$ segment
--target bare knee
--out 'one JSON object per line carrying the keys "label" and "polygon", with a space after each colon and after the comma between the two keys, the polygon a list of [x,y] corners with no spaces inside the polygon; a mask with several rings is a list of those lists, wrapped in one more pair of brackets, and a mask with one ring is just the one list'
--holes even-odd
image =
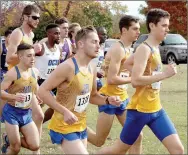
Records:
{"label": "bare knee", "polygon": [[98,147],[102,147],[100,146],[104,145],[106,139],[105,138],[103,139],[97,139],[96,147],[97,146]]}
{"label": "bare knee", "polygon": [[39,150],[39,144],[31,144],[30,143],[29,148],[31,151],[35,151]]}
{"label": "bare knee", "polygon": [[115,146],[117,147],[114,147],[114,153],[117,154],[126,154],[129,149],[129,148],[132,146],[124,143],[120,140],[118,140],[116,144],[115,142]]}
{"label": "bare knee", "polygon": [[14,154],[18,154],[19,153],[21,148],[21,144],[19,143],[14,143],[16,144],[12,144],[10,145],[10,149],[14,152],[16,153]]}
{"label": "bare knee", "polygon": [[180,154],[178,155],[183,154],[184,154],[184,148],[182,144],[174,148],[172,152],[170,153],[176,154]]}
{"label": "bare knee", "polygon": [[43,122],[44,117],[44,113],[40,110],[41,111],[36,111],[33,115],[33,119],[34,119],[36,123],[36,121],[39,122]]}

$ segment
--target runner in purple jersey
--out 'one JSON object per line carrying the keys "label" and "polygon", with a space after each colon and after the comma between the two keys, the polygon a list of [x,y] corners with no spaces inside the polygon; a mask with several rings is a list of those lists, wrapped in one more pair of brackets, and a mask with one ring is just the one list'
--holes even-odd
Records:
{"label": "runner in purple jersey", "polygon": [[60,62],[62,63],[63,62],[67,59],[72,55],[72,52],[71,43],[68,37],[68,33],[69,27],[68,20],[65,18],[62,18],[58,19],[54,22],[59,25],[61,33],[60,35],[61,37],[61,41],[59,45],[60,46],[61,54],[61,58]]}

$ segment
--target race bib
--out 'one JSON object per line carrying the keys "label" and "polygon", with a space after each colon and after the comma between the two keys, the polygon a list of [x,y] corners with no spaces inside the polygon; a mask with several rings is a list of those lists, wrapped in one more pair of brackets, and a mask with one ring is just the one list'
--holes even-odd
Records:
{"label": "race bib", "polygon": [[97,68],[100,68],[102,64],[102,62],[100,60],[97,64]]}
{"label": "race bib", "polygon": [[[151,84],[152,88],[152,89],[156,89],[160,90],[161,82],[161,81],[157,82]],[[153,71],[152,74],[153,75],[161,74],[161,72]]]}
{"label": "race bib", "polygon": [[[125,72],[121,72],[120,75],[120,77],[124,78],[129,77],[129,73]],[[118,89],[119,88],[127,90],[128,88],[128,84],[121,84],[123,85],[118,85]]]}
{"label": "race bib", "polygon": [[48,75],[51,74],[52,71],[56,69],[55,68],[58,66],[48,66],[48,69],[46,74]]}
{"label": "race bib", "polygon": [[32,97],[32,93],[31,92],[29,93],[18,93],[16,94],[21,94],[26,96],[25,99],[25,101],[23,102],[17,102],[15,103],[15,107],[22,108],[28,107],[30,105]]}
{"label": "race bib", "polygon": [[89,103],[90,95],[90,93],[88,93],[86,94],[77,96],[76,101],[75,108],[74,106],[74,111],[78,112],[79,113],[83,113],[81,112],[85,111],[86,108]]}
{"label": "race bib", "polygon": [[98,69],[100,69],[102,65],[104,58],[104,56],[99,56],[97,66]]}

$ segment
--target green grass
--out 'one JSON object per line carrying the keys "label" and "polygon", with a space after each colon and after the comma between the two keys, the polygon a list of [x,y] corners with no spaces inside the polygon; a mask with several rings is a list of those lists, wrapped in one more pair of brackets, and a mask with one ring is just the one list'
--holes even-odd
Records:
{"label": "green grass", "polygon": [[[164,108],[175,125],[185,149],[185,154],[187,154],[187,65],[180,65],[176,68],[178,68],[178,74],[170,79],[165,80],[162,84],[161,97],[161,102]],[[143,131],[144,135],[143,142],[143,154],[168,154],[167,150],[164,147],[161,143],[154,135],[151,130],[147,127],[145,127]],[[56,145],[52,145],[50,138],[48,134],[47,123],[43,125],[43,130],[41,142],[41,153],[44,154],[62,154],[61,148],[60,147]],[[97,106],[93,105],[89,105],[87,112],[87,120],[88,126],[95,130],[97,117],[98,115],[98,111]],[[118,138],[122,128],[121,126],[116,119],[115,119],[114,123],[109,136],[110,136],[111,140],[107,140],[105,144],[106,147],[106,145],[110,145]],[[88,143],[88,150],[90,153],[94,153],[100,149]],[[21,153],[26,154],[31,153],[30,151],[23,149],[22,148]],[[129,93],[130,97],[134,92],[134,89],[130,86]],[[4,132],[4,127],[2,124],[2,129]]]}

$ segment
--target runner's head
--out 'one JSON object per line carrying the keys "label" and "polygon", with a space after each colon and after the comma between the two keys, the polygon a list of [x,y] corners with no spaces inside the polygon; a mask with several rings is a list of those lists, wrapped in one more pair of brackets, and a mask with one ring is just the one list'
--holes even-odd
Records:
{"label": "runner's head", "polygon": [[55,24],[58,24],[60,28],[61,36],[62,40],[63,39],[68,37],[68,33],[69,27],[68,21],[64,16],[63,18],[57,19],[55,20]]}
{"label": "runner's head", "polygon": [[60,29],[58,25],[53,23],[52,23],[48,25],[47,24],[46,30],[47,36],[49,41],[53,42],[55,44],[59,44],[60,42]]}
{"label": "runner's head", "polygon": [[81,28],[79,24],[77,23],[72,23],[71,25],[70,23],[68,35],[71,40],[75,40],[75,37],[77,33]]}
{"label": "runner's head", "polygon": [[136,17],[129,15],[125,15],[120,19],[119,24],[119,28],[122,36],[125,36],[129,41],[130,39],[130,42],[136,41],[140,33],[140,28],[139,19]]}
{"label": "runner's head", "polygon": [[33,5],[28,5],[23,9],[22,16],[23,22],[24,22],[31,28],[33,28],[31,29],[37,28],[37,27],[39,23],[40,14],[39,14],[40,12],[39,8],[37,6]]}
{"label": "runner's head", "polygon": [[99,39],[96,29],[92,26],[89,26],[85,27],[78,31],[76,36],[75,39],[77,49],[84,52],[85,55],[92,59],[93,58],[97,57],[98,55],[99,50],[100,46],[99,43]]}
{"label": "runner's head", "polygon": [[107,38],[107,32],[105,28],[103,27],[97,27],[96,29],[100,40],[100,44],[104,43]]}
{"label": "runner's head", "polygon": [[17,48],[17,51],[18,57],[20,61],[20,63],[28,68],[29,68],[33,67],[35,58],[35,54],[33,46],[25,43],[20,44]]}
{"label": "runner's head", "polygon": [[161,9],[155,8],[156,9],[152,9],[147,13],[146,20],[146,25],[149,33],[153,34],[157,40],[161,40],[161,41],[165,39],[166,36],[169,31],[169,24],[170,14],[168,12]]}
{"label": "runner's head", "polygon": [[4,34],[6,43],[8,44],[10,36],[11,32],[12,34],[13,29],[9,28],[5,31],[5,33]]}

